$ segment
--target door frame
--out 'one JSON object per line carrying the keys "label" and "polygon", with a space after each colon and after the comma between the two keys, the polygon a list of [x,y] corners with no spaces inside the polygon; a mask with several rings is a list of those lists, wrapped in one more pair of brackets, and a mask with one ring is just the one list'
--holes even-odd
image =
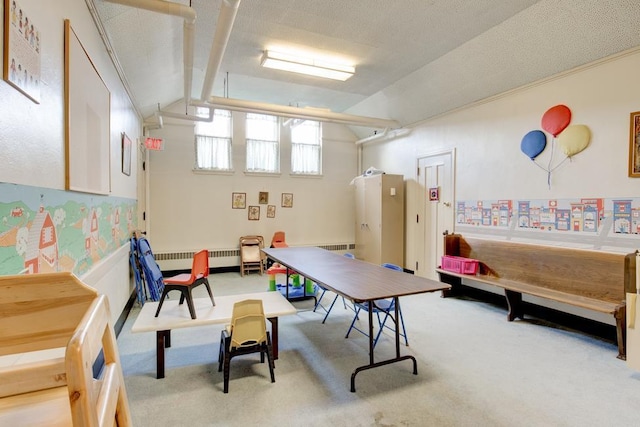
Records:
{"label": "door frame", "polygon": [[138,144],[137,160],[138,158],[137,177],[137,229],[148,233],[149,219],[149,213],[148,209],[149,205],[149,151],[140,140]]}
{"label": "door frame", "polygon": [[[426,235],[430,234],[438,238],[443,233],[445,229],[450,233],[454,233],[455,223],[455,191],[456,161],[456,148],[452,148],[428,152],[416,157],[415,176],[416,185],[415,196],[415,204],[416,216],[421,219],[414,221],[415,231],[413,234],[415,237],[414,245],[416,268],[416,274],[423,277],[431,278],[435,278],[435,271],[427,271],[428,262],[427,257],[433,256],[426,248],[424,240]],[[427,188],[423,188],[423,183],[426,178],[422,175],[425,172],[420,170],[421,163],[430,158],[435,158],[448,155],[450,158],[450,174],[449,179],[451,187],[450,192],[450,200],[442,200],[438,203],[449,204],[448,208],[450,213],[446,219],[446,223],[442,225],[442,219],[438,217],[438,222],[437,229],[427,233],[428,229],[427,218],[428,218],[427,193]],[[442,254],[442,242],[436,242],[436,250],[435,259]]]}

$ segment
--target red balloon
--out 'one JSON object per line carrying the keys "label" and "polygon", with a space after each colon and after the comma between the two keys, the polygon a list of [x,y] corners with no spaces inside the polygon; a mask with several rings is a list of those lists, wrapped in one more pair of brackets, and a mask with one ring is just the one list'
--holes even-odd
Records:
{"label": "red balloon", "polygon": [[571,111],[566,105],[556,105],[545,112],[542,118],[541,124],[543,129],[550,133],[555,137],[563,131],[569,124],[571,120]]}

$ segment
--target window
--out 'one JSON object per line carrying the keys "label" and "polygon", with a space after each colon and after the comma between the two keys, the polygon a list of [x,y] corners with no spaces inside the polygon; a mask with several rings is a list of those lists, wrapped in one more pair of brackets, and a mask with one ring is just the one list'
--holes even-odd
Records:
{"label": "window", "polygon": [[307,120],[291,128],[291,140],[292,144],[291,163],[292,173],[298,174],[321,175],[322,139],[320,122]]}
{"label": "window", "polygon": [[[232,128],[231,111],[215,109],[212,122],[196,122],[195,136],[196,150],[196,169],[227,171],[232,170],[232,164],[231,160],[232,156]],[[196,115],[204,117],[209,117],[209,110],[205,108],[197,108]]]}
{"label": "window", "polygon": [[246,171],[251,172],[277,173],[280,171],[279,158],[279,131],[278,118],[274,116],[250,113],[246,114]]}

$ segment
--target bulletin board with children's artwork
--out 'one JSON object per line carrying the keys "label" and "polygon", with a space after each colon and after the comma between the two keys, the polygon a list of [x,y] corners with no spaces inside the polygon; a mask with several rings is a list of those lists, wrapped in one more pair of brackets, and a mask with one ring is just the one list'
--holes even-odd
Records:
{"label": "bulletin board with children's artwork", "polygon": [[40,42],[40,29],[33,19],[29,9],[26,9],[20,0],[4,0],[4,36],[3,79],[36,103],[40,102],[41,55]]}

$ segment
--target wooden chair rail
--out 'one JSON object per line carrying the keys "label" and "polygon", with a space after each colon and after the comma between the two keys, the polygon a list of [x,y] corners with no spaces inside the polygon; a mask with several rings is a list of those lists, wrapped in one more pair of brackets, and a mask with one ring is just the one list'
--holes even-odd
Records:
{"label": "wooden chair rail", "polygon": [[548,247],[539,245],[464,237],[457,234],[445,235],[445,255],[450,255],[476,259],[480,262],[479,273],[472,276],[439,269],[440,280],[453,286],[462,284],[463,279],[499,287],[504,289],[509,311],[507,317],[509,321],[523,317],[524,313],[522,299],[523,294],[551,300],[589,310],[613,315],[616,321],[618,348],[618,358],[626,359],[625,340],[625,320],[626,316],[625,293],[625,282],[628,276],[629,265],[628,256],[616,254],[561,247]]}

